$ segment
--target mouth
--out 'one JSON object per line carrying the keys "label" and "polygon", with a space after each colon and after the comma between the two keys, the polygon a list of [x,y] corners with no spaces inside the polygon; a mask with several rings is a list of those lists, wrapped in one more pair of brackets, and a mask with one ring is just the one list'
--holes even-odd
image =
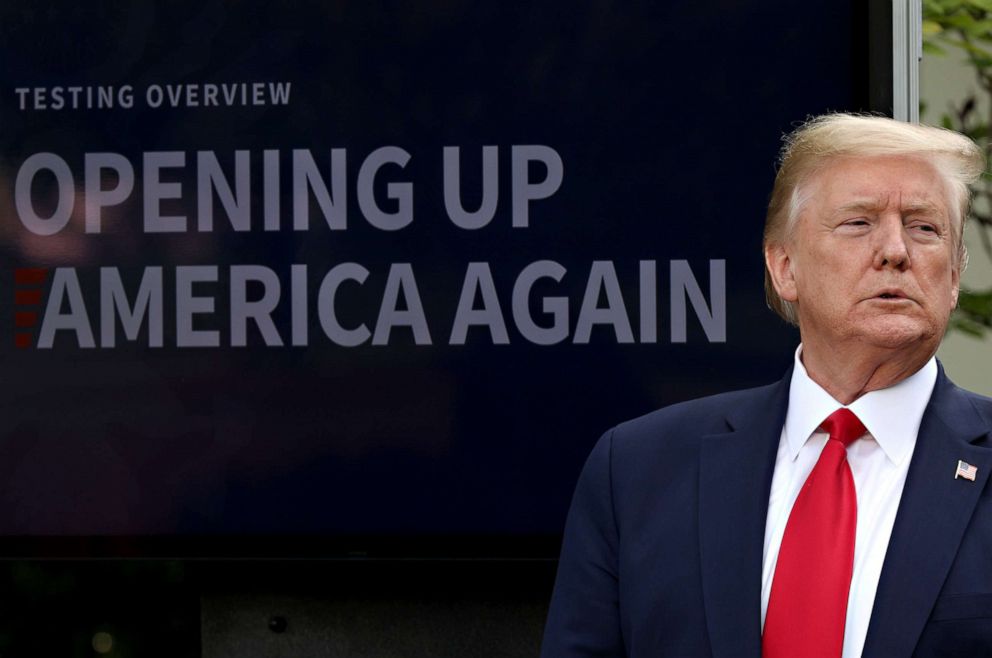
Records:
{"label": "mouth", "polygon": [[879,292],[874,298],[876,299],[893,301],[906,300],[910,299],[903,291],[896,289],[889,289]]}

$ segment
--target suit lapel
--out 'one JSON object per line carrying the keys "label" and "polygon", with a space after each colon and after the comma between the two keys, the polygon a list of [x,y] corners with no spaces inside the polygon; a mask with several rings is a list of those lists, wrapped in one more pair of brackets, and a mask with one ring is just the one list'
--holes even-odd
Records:
{"label": "suit lapel", "polygon": [[[959,544],[992,468],[992,450],[976,443],[987,436],[988,427],[966,396],[949,382],[941,370],[930,402],[923,418],[879,581],[863,656],[909,656],[915,647],[956,554]],[[976,482],[953,478],[959,459],[977,467]]]}
{"label": "suit lapel", "polygon": [[764,532],[772,473],[788,401],[791,368],[783,380],[766,392],[739,406],[726,420],[732,431],[703,437],[700,450],[699,523],[703,595],[713,658],[761,656],[760,622],[761,579]]}

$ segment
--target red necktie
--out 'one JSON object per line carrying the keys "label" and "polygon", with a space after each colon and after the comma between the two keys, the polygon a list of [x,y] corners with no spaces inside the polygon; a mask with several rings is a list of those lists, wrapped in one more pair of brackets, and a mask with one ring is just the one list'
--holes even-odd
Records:
{"label": "red necktie", "polygon": [[818,460],[799,493],[788,520],[779,552],[765,620],[762,658],[839,658],[842,653],[848,598],[853,567],[857,511],[857,504],[853,478],[847,460],[846,446],[866,433],[864,425],[850,410],[843,408],[830,415],[821,426],[830,436]]}

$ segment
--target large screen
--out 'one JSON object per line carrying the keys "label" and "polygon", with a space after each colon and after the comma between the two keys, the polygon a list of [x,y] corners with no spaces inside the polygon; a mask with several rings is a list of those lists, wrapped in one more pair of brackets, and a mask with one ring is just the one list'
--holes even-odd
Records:
{"label": "large screen", "polygon": [[230,2],[38,3],[10,0],[0,11],[0,407],[0,534],[5,553],[92,555],[554,555],[577,474],[595,439],[613,424],[668,403],[781,378],[798,339],[762,302],[761,226],[781,135],[810,113],[866,107],[866,17],[845,2],[746,2]]}

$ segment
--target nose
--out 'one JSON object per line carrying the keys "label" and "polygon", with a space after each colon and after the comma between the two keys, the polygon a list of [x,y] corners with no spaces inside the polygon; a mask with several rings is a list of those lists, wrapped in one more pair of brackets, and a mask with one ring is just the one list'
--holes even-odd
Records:
{"label": "nose", "polygon": [[910,255],[907,247],[905,231],[901,217],[895,215],[882,219],[875,233],[876,240],[874,259],[874,264],[877,269],[892,268],[901,271],[910,268]]}

